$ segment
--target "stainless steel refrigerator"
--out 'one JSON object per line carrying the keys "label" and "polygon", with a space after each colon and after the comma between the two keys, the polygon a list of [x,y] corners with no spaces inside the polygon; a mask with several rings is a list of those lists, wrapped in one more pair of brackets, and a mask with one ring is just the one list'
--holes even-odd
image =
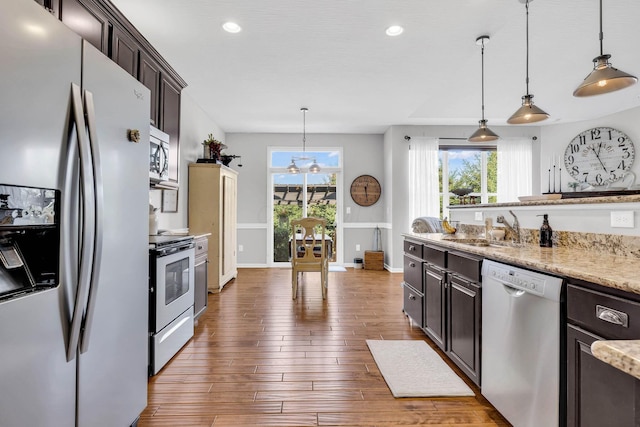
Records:
{"label": "stainless steel refrigerator", "polygon": [[[18,185],[59,190],[61,199],[59,284],[53,288],[0,301],[0,427],[42,426],[116,427],[132,425],[146,406],[148,353],[148,218],[149,92],[145,87],[31,0],[1,0],[0,5],[0,184]],[[140,140],[136,143],[128,138],[129,130],[139,130]],[[41,256],[58,256],[52,251]]]}

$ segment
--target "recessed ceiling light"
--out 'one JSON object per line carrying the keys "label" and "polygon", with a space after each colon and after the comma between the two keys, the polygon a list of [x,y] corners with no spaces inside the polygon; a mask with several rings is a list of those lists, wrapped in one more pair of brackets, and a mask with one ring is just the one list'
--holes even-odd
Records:
{"label": "recessed ceiling light", "polygon": [[397,36],[403,33],[404,30],[403,27],[396,25],[395,25],[388,27],[386,30],[386,34],[390,36]]}
{"label": "recessed ceiling light", "polygon": [[224,30],[230,33],[237,33],[241,31],[242,29],[239,25],[233,22],[227,22],[222,25]]}

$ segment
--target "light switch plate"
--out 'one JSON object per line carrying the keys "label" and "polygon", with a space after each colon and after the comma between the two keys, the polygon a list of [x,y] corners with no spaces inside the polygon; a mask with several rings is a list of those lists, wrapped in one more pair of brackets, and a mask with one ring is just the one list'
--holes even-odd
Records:
{"label": "light switch plate", "polygon": [[478,221],[482,221],[483,219],[483,213],[481,212],[475,212],[475,220]]}
{"label": "light switch plate", "polygon": [[634,211],[611,211],[611,227],[618,228],[634,228]]}

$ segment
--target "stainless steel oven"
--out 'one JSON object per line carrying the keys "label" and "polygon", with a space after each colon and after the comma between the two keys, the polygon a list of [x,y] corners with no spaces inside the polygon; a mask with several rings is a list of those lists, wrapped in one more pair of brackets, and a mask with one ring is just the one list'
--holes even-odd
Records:
{"label": "stainless steel oven", "polygon": [[150,128],[150,156],[149,160],[150,178],[151,182],[158,182],[168,180],[169,154],[169,135],[152,126]]}
{"label": "stainless steel oven", "polygon": [[153,247],[150,252],[150,317],[149,321],[150,341],[150,374],[155,375],[180,349],[193,336],[194,324],[195,251],[192,237],[182,236],[150,236],[150,242]]}

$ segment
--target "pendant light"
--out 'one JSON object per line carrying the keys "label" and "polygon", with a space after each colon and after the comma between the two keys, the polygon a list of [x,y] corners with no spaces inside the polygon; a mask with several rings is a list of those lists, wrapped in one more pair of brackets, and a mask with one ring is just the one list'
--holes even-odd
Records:
{"label": "pendant light", "polygon": [[529,4],[531,0],[519,0],[525,3],[526,13],[526,94],[522,98],[522,106],[506,121],[510,124],[522,124],[538,122],[548,118],[549,114],[533,104],[533,95],[529,93]]}
{"label": "pendant light", "polygon": [[484,117],[484,45],[489,42],[489,36],[485,35],[476,38],[476,44],[481,46],[481,54],[482,62],[481,60],[482,78],[482,118],[479,122],[479,129],[474,132],[467,140],[471,142],[480,142],[493,141],[499,139],[498,135],[496,134],[487,127],[487,121]]}
{"label": "pendant light", "polygon": [[296,174],[300,173],[300,168],[296,165],[295,160],[313,160],[312,164],[309,166],[308,171],[310,173],[318,173],[321,169],[315,158],[309,157],[306,156],[306,112],[309,110],[305,106],[300,109],[303,113],[303,141],[302,156],[292,156],[291,162],[289,166],[287,167],[287,171],[292,174]]}
{"label": "pendant light", "polygon": [[635,76],[628,74],[613,67],[608,61],[611,55],[603,53],[602,4],[602,0],[600,0],[599,4],[600,22],[599,20],[600,30],[599,34],[600,46],[600,55],[593,59],[594,65],[594,69],[584,80],[573,93],[574,96],[579,97],[591,96],[610,92],[622,89],[634,84],[638,81]]}

